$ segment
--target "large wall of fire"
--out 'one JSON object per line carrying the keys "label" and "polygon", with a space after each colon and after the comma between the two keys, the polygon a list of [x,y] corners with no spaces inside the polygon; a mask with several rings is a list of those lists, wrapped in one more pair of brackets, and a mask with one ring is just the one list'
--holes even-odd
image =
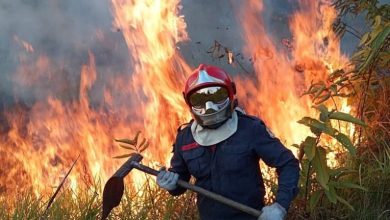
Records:
{"label": "large wall of fire", "polygon": [[[335,10],[325,1],[311,1],[307,0],[278,3],[274,1],[248,1],[239,4],[234,1],[193,1],[119,0],[92,2],[87,0],[51,1],[32,1],[14,0],[0,5],[0,194],[31,187],[39,194],[57,184],[75,159],[80,155],[75,170],[70,177],[70,183],[75,189],[82,184],[89,184],[97,178],[107,179],[122,162],[111,158],[121,153],[112,139],[132,136],[139,130],[152,143],[145,154],[147,161],[167,164],[177,127],[191,118],[182,99],[181,92],[185,78],[198,63],[207,63],[223,67],[232,74],[238,85],[238,96],[240,104],[248,113],[261,117],[287,146],[302,140],[310,132],[296,123],[301,117],[313,114],[309,99],[299,97],[306,85],[313,80],[324,78],[330,71],[344,65],[347,60],[340,47],[340,40],[331,32],[331,24],[335,16]],[[42,185],[43,179],[48,185]]]}

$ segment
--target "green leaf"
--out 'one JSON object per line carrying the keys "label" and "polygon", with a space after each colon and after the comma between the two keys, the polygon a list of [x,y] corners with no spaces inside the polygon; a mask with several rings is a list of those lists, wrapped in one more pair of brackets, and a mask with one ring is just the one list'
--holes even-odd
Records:
{"label": "green leaf", "polygon": [[322,132],[321,130],[313,127],[310,128],[310,129],[312,133],[316,135],[316,136],[320,136]]}
{"label": "green leaf", "polygon": [[361,46],[365,44],[366,44],[367,40],[369,40],[370,36],[370,32],[367,32],[367,33],[363,35],[360,41],[359,46]]}
{"label": "green leaf", "polygon": [[292,144],[291,146],[299,149],[301,147],[297,144]]}
{"label": "green leaf", "polygon": [[378,52],[383,45],[385,45],[385,42],[388,37],[390,33],[390,24],[388,25],[386,25],[383,29],[375,38],[372,42],[371,45],[371,50],[368,57],[359,69],[359,73],[367,71],[368,68],[370,67],[374,60],[377,56]]}
{"label": "green leaf", "polygon": [[373,29],[375,29],[379,27],[381,23],[381,16],[380,15],[376,15],[374,20]]}
{"label": "green leaf", "polygon": [[354,156],[356,155],[356,150],[355,146],[354,146],[349,138],[349,137],[342,133],[337,133],[336,135],[332,135],[332,137],[336,138],[350,153],[351,154]]}
{"label": "green leaf", "polygon": [[302,161],[304,155],[304,151],[301,147],[298,152],[298,160],[301,161]]}
{"label": "green leaf", "polygon": [[332,136],[333,134],[334,136],[335,131],[336,130],[331,127],[330,123],[324,123],[312,118],[308,117],[305,117],[298,121],[298,123],[306,125],[306,126],[310,127],[311,131],[318,136],[322,133],[321,132],[325,133]]}
{"label": "green leaf", "polygon": [[336,179],[334,180],[338,180],[340,177],[350,174],[358,173],[356,172],[358,171],[354,170],[348,169],[344,167],[339,167],[341,168],[332,169],[330,172],[330,176],[334,177]]}
{"label": "green leaf", "polygon": [[316,104],[320,104],[324,102],[330,98],[331,96],[331,95],[328,91],[327,93],[317,98],[320,98],[314,103]]}
{"label": "green leaf", "polygon": [[330,202],[334,203],[334,205],[337,201],[337,194],[333,185],[330,184],[328,187],[329,187],[329,190],[325,190],[325,193]]}
{"label": "green leaf", "polygon": [[326,106],[324,105],[320,105],[316,107],[320,112],[320,119],[322,122],[326,122],[329,121],[329,116],[328,118],[329,112]]}
{"label": "green leaf", "polygon": [[364,187],[362,186],[351,182],[345,181],[339,181],[335,182],[334,186],[337,188],[346,188],[359,189],[365,191],[369,191]]}
{"label": "green leaf", "polygon": [[313,210],[316,206],[318,203],[320,199],[322,194],[322,190],[318,190],[314,192],[313,192],[310,197],[309,201],[309,205],[310,211],[314,211]]}
{"label": "green leaf", "polygon": [[316,150],[315,155],[312,162],[313,164],[313,166],[316,172],[316,178],[320,185],[327,190],[329,189],[327,185],[327,184],[329,180],[329,169],[326,162],[326,150],[322,147],[316,147]]}
{"label": "green leaf", "polygon": [[337,200],[345,205],[353,211],[355,211],[354,207],[343,198],[339,196],[336,196]]}
{"label": "green leaf", "polygon": [[363,50],[358,51],[351,56],[351,60],[357,61],[357,62],[361,60],[363,57],[367,57],[367,56],[369,52],[369,50],[365,49],[361,49]]}
{"label": "green leaf", "polygon": [[331,92],[332,90],[333,94],[337,94],[338,93],[337,89],[337,85],[336,84],[332,84],[329,88]]}
{"label": "green leaf", "polygon": [[378,68],[380,69],[384,69],[389,66],[390,66],[390,51],[384,51],[379,54],[379,61],[377,63]]}
{"label": "green leaf", "polygon": [[338,69],[334,71],[328,76],[331,78],[335,78],[340,77],[344,75],[345,75],[345,71],[342,69]]}
{"label": "green leaf", "polygon": [[370,48],[370,43],[371,45],[374,41],[383,30],[383,28],[379,27],[375,27],[377,28],[373,28],[372,31],[369,32],[370,36],[370,38],[366,41],[365,46],[368,46],[369,51],[370,50],[373,48]]}
{"label": "green leaf", "polygon": [[315,119],[309,117],[305,117],[298,121],[298,123],[308,126],[314,134],[318,135],[325,130],[326,130],[326,128],[325,124]]}
{"label": "green leaf", "polygon": [[311,84],[308,90],[303,92],[302,96],[309,94],[311,94],[314,87],[314,86],[315,85]]}
{"label": "green leaf", "polygon": [[312,95],[314,96],[313,99],[314,100],[318,98],[326,88],[327,87],[323,84],[324,85],[320,85],[318,88],[318,90]]}
{"label": "green leaf", "polygon": [[332,119],[334,119],[349,122],[360,125],[365,126],[367,126],[364,122],[359,119],[358,119],[347,113],[339,112],[334,112],[330,114],[329,113],[329,118]]}
{"label": "green leaf", "polygon": [[315,138],[308,136],[305,140],[301,145],[302,145],[305,153],[309,160],[312,161],[315,155],[316,147],[316,138]]}
{"label": "green leaf", "polygon": [[347,77],[343,76],[345,77],[340,77],[339,80],[335,81],[334,84],[340,85],[344,82],[348,80],[348,77]]}

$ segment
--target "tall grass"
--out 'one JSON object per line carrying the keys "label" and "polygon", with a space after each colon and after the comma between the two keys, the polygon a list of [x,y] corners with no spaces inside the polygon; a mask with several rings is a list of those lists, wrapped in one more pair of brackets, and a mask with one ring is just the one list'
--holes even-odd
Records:
{"label": "tall grass", "polygon": [[[390,219],[390,147],[388,142],[381,142],[384,153],[379,154],[367,151],[361,154],[353,163],[357,165],[358,172],[349,177],[359,181],[359,184],[365,187],[367,191],[348,189],[340,191],[340,195],[348,200],[354,208],[354,211],[340,204],[335,205],[323,199],[318,207],[308,216],[300,198],[296,199],[289,211],[289,219],[356,219],[360,220],[383,219]],[[51,206],[46,213],[44,211],[47,205],[48,198],[37,198],[32,191],[23,192],[11,198],[1,197],[0,202],[0,219],[11,219],[16,220],[23,219],[83,219],[87,220],[100,218],[102,199],[102,194],[99,183],[79,190],[76,194],[69,188],[63,188]],[[172,219],[199,219],[196,207],[196,197],[194,193],[188,192],[178,197],[172,197],[167,192],[156,187],[153,178],[148,177],[144,185],[138,190],[127,186],[120,205],[113,210],[108,219],[142,220],[151,219],[167,220]],[[275,188],[275,183],[270,187]]]}
{"label": "tall grass", "polygon": [[[382,142],[380,147],[384,150],[381,153],[373,152],[367,148],[356,158],[344,158],[344,162],[355,168],[356,171],[344,176],[343,180],[349,180],[358,184],[367,190],[362,190],[351,188],[338,189],[338,195],[345,199],[352,205],[353,209],[340,203],[332,204],[323,194],[318,204],[313,210],[309,211],[305,202],[304,178],[301,177],[301,184],[299,196],[293,202],[289,210],[288,219],[311,219],[315,220],[320,219],[335,219],[368,220],[381,220],[390,219],[390,147],[389,142]],[[314,195],[309,192],[309,198]]]}
{"label": "tall grass", "polygon": [[366,191],[359,191],[351,193],[351,197],[355,204],[356,211],[350,214],[351,218],[356,219],[390,219],[390,148],[389,143],[382,142],[382,153],[378,154],[368,151],[359,158],[361,166],[360,167],[360,178],[361,184],[365,186],[368,190]]}
{"label": "tall grass", "polygon": [[[48,198],[37,198],[31,190],[16,195],[12,198],[1,197],[0,202],[0,220],[12,219],[16,220],[23,219],[54,219],[58,220],[79,219],[87,220],[94,219],[101,219],[102,194],[100,184],[89,186],[85,186],[76,193],[67,187],[63,188],[47,211],[45,212],[47,204]],[[137,190],[127,185],[121,204],[111,212],[109,219],[141,220],[146,219],[198,219],[195,202],[195,193],[187,192],[181,196],[177,197],[172,197],[165,191],[155,186],[154,179],[147,177],[147,180],[141,189]]]}

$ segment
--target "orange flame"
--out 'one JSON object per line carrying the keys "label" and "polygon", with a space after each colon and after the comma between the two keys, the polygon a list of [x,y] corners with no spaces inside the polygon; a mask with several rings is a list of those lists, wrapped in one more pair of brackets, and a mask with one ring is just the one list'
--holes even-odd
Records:
{"label": "orange flame", "polygon": [[[7,159],[2,162],[10,171],[5,178],[0,179],[0,187],[8,193],[14,191],[16,186],[30,186],[40,195],[58,184],[74,159],[81,155],[75,169],[69,177],[71,187],[76,191],[79,184],[84,182],[89,186],[97,177],[105,181],[123,161],[111,159],[120,153],[112,139],[132,136],[140,129],[151,142],[151,147],[145,152],[147,158],[167,164],[177,126],[190,118],[181,95],[181,87],[190,69],[178,54],[176,44],[180,41],[187,39],[186,26],[183,17],[178,14],[180,1],[127,1],[113,0],[112,4],[115,17],[115,25],[122,30],[131,58],[132,70],[131,77],[122,76],[110,80],[104,93],[105,108],[94,107],[89,100],[89,94],[98,76],[93,54],[89,53],[89,64],[81,68],[78,101],[64,101],[61,92],[70,89],[62,85],[56,74],[58,70],[45,54],[33,59],[37,55],[21,56],[21,64],[14,78],[22,92],[35,87],[36,93],[46,94],[48,100],[38,101],[29,108],[24,109],[21,107],[5,113],[10,128],[6,135],[1,135],[0,151]],[[128,94],[129,103],[116,104],[115,97],[119,93]],[[53,97],[47,94],[49,90],[45,87],[57,83],[54,89],[61,97]],[[102,31],[97,31],[98,39],[104,39]],[[16,179],[19,172],[23,175],[21,179]],[[138,183],[140,178],[138,174],[134,181]]]}
{"label": "orange flame", "polygon": [[[82,67],[78,92],[78,100],[66,100],[68,88],[60,83],[62,79],[55,74],[62,67],[56,67],[46,55],[41,55],[36,58],[21,56],[21,64],[14,77],[20,89],[34,87],[36,93],[46,94],[46,101],[38,101],[30,107],[19,106],[4,112],[10,129],[0,135],[0,153],[3,166],[10,170],[0,180],[0,189],[7,193],[20,190],[16,186],[24,187],[31,186],[37,194],[42,194],[52,186],[56,186],[77,156],[81,155],[75,169],[70,176],[70,185],[75,191],[82,182],[89,184],[99,176],[104,182],[123,161],[113,160],[112,156],[119,155],[119,150],[113,144],[112,139],[133,136],[139,129],[152,142],[145,155],[149,159],[168,165],[172,146],[178,125],[189,120],[190,115],[181,94],[186,75],[191,72],[190,68],[180,55],[177,43],[188,39],[184,17],[179,15],[180,1],[144,0],[112,0],[112,10],[115,19],[114,24],[122,33],[129,51],[132,73],[123,76],[110,79],[104,92],[104,108],[93,106],[89,99],[89,93],[98,77],[93,53],[89,53],[89,64]],[[236,76],[239,101],[248,113],[261,117],[267,124],[288,146],[303,140],[311,131],[296,122],[304,116],[313,116],[315,112],[308,97],[300,97],[303,91],[312,80],[325,80],[327,75],[334,69],[344,66],[348,60],[340,52],[339,41],[332,31],[331,25],[336,13],[334,9],[327,4],[321,4],[317,1],[301,1],[301,9],[292,16],[290,26],[293,37],[291,54],[287,54],[278,48],[268,35],[259,16],[264,8],[261,1],[253,0],[242,6],[239,16],[244,30],[245,46],[243,50],[253,58],[253,64],[256,74],[251,77]],[[45,82],[58,83],[54,90],[61,94],[57,97],[48,95]],[[128,96],[128,103],[116,103],[116,94],[124,94]],[[102,31],[97,31],[98,39],[104,38]],[[34,52],[31,45],[26,47],[27,52]],[[340,103],[346,110],[350,110],[345,103]],[[132,180],[137,183],[139,176]]]}
{"label": "orange flame", "polygon": [[263,10],[263,1],[252,1],[240,10],[240,17],[244,32],[244,36],[246,41],[245,52],[253,58],[253,64],[256,74],[255,78],[237,79],[239,86],[238,91],[245,91],[245,95],[239,94],[248,112],[260,116],[275,132],[277,136],[282,138],[288,146],[294,143],[300,143],[310,132],[306,127],[297,123],[298,120],[305,116],[315,117],[315,110],[310,107],[314,105],[307,96],[299,97],[312,81],[326,80],[326,76],[334,70],[345,66],[348,59],[340,53],[339,40],[332,31],[332,23],[335,19],[336,11],[328,4],[318,1],[301,0],[300,9],[292,16],[289,24],[293,36],[291,54],[287,54],[284,50],[278,49],[277,45],[267,33],[259,16]]}
{"label": "orange flame", "polygon": [[143,125],[143,129],[152,143],[152,147],[146,155],[151,158],[156,159],[164,163],[168,166],[168,161],[177,127],[180,123],[187,121],[190,117],[181,94],[182,86],[185,80],[185,75],[190,72],[190,68],[182,59],[177,52],[176,44],[180,41],[187,40],[186,25],[182,16],[178,16],[179,1],[157,1],[153,0],[143,1],[134,1],[112,0],[115,17],[115,24],[122,31],[132,59],[133,71],[131,80],[132,92],[132,97],[137,99],[137,104],[134,111],[142,112]]}

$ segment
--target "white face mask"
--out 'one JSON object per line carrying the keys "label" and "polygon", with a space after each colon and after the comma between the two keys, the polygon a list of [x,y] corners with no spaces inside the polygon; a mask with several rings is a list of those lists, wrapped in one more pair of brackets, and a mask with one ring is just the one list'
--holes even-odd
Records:
{"label": "white face mask", "polygon": [[227,89],[223,87],[217,86],[212,86],[214,87],[209,87],[203,88],[191,94],[189,99],[191,104],[192,110],[196,113],[200,115],[205,115],[212,114],[219,111],[224,108],[229,104],[229,97]]}
{"label": "white face mask", "polygon": [[225,140],[231,136],[237,131],[238,119],[237,113],[235,111],[232,113],[232,117],[228,119],[225,123],[218,128],[216,129],[209,129],[199,125],[196,121],[193,122],[191,126],[191,132],[195,141],[199,144],[203,146],[210,146],[218,143],[224,140]]}

